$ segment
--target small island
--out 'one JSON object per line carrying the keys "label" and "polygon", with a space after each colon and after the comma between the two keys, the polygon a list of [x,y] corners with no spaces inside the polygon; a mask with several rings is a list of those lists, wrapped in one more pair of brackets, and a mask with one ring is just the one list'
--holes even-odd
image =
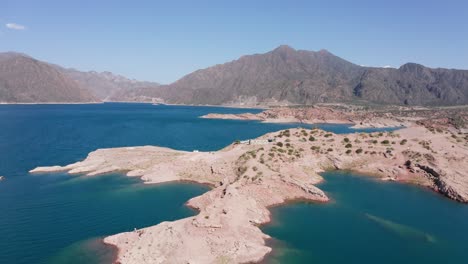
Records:
{"label": "small island", "polygon": [[[269,236],[263,233],[259,226],[270,221],[269,207],[297,200],[316,202],[328,202],[328,196],[315,185],[323,180],[319,173],[328,170],[349,170],[389,180],[415,184],[429,188],[459,202],[468,203],[468,137],[465,130],[448,117],[432,118],[430,123],[424,118],[413,119],[405,118],[396,119],[392,116],[387,120],[404,123],[406,127],[393,132],[355,133],[339,135],[315,128],[311,129],[295,128],[267,134],[255,139],[235,142],[221,150],[213,152],[189,152],[151,146],[100,149],[93,152],[83,161],[65,166],[41,167],[31,170],[31,173],[45,173],[65,171],[71,174],[82,174],[90,176],[115,172],[125,172],[128,177],[139,177],[147,184],[181,181],[195,182],[212,186],[211,190],[200,196],[190,199],[187,205],[200,211],[199,215],[107,237],[103,241],[118,248],[117,263],[179,263],[248,263],[261,261],[272,249],[265,244]],[[461,115],[461,119],[466,121],[466,115]],[[295,117],[290,117],[282,120],[290,120]]]}

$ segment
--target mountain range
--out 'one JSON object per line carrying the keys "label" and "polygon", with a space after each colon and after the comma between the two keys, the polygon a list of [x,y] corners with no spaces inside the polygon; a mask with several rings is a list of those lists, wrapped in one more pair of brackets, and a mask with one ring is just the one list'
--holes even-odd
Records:
{"label": "mountain range", "polygon": [[[405,64],[398,69],[392,68],[365,67],[354,64],[336,56],[325,50],[315,51],[295,50],[285,44],[271,51],[263,54],[248,55],[230,62],[195,71],[168,85],[131,80],[110,73],[84,72],[64,68],[37,61],[24,55],[8,53],[0,54],[0,101],[31,100],[42,100],[55,101],[60,99],[66,102],[80,99],[84,101],[95,100],[120,101],[152,101],[175,104],[212,105],[307,105],[316,103],[355,102],[365,102],[383,104],[412,105],[455,105],[468,104],[468,70],[443,69],[439,68],[435,69],[412,63]],[[71,96],[65,98],[55,95],[60,86]],[[42,67],[30,67],[31,64],[47,65]],[[7,60],[1,59],[4,57],[14,57]]]}
{"label": "mountain range", "polygon": [[37,60],[27,55],[13,52],[8,52],[4,53],[0,53],[0,102],[11,103],[83,103],[107,101],[111,97],[116,94],[141,87],[147,87],[154,88],[160,85],[156,83],[136,81],[108,72],[97,72],[93,71],[85,72],[66,68]]}

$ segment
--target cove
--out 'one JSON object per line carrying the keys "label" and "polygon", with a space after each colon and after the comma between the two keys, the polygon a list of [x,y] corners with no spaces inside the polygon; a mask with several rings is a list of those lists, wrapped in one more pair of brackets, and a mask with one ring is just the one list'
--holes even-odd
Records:
{"label": "cove", "polygon": [[[2,263],[69,263],[73,260],[79,263],[108,262],[113,255],[98,241],[104,236],[186,217],[197,213],[184,206],[187,200],[206,191],[206,187],[190,184],[144,185],[137,179],[115,174],[95,177],[72,176],[61,174],[31,175],[28,171],[38,166],[53,165],[64,165],[84,159],[89,152],[102,148],[130,146],[155,145],[190,151],[194,150],[207,151],[220,149],[236,140],[255,138],[266,133],[299,126],[308,127],[313,125],[289,124],[272,124],[253,121],[201,119],[197,117],[210,113],[259,113],[261,109],[244,109],[212,107],[171,106],[143,104],[106,103],[86,105],[0,105],[0,174],[6,178],[0,184],[0,258]],[[336,134],[363,131],[379,131],[382,129],[366,130],[351,130],[348,125],[317,125]],[[151,204],[149,211],[143,206]],[[81,260],[78,255],[86,257]]]}
{"label": "cove", "polygon": [[265,263],[464,263],[468,261],[468,225],[466,220],[468,216],[468,209],[466,205],[455,202],[423,188],[391,182],[383,182],[367,176],[361,176],[348,172],[332,171],[321,174],[326,181],[317,186],[325,191],[332,200],[327,204],[295,203],[272,208],[272,222],[262,227],[263,231],[274,238],[269,242],[274,249],[273,253],[266,258]]}

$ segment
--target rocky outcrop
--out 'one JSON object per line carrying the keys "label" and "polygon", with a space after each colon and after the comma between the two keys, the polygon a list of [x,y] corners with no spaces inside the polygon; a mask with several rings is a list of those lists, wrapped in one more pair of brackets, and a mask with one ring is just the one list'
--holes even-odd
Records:
{"label": "rocky outcrop", "polygon": [[250,120],[257,120],[265,122],[278,123],[294,123],[317,124],[323,123],[344,124],[348,124],[353,125],[353,128],[386,127],[401,127],[407,124],[403,119],[395,118],[395,116],[389,113],[381,114],[359,110],[343,109],[338,109],[326,106],[314,106],[310,107],[280,107],[269,109],[257,114],[246,113],[240,114],[220,114],[212,113],[201,116],[201,118],[216,119]]}

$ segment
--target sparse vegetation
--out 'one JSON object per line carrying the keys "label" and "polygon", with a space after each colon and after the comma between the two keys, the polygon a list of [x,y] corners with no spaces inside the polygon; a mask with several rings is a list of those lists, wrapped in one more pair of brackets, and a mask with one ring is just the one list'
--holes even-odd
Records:
{"label": "sparse vegetation", "polygon": [[312,145],[311,150],[315,151],[319,151],[320,150],[320,146],[313,146]]}
{"label": "sparse vegetation", "polygon": [[281,135],[286,137],[290,137],[290,130],[288,129],[286,130],[284,130],[281,134]]}
{"label": "sparse vegetation", "polygon": [[352,148],[352,144],[350,143],[349,143],[345,145],[345,148]]}
{"label": "sparse vegetation", "polygon": [[248,167],[244,166],[240,166],[239,168],[238,166],[238,171],[237,175],[243,175],[248,169]]}

